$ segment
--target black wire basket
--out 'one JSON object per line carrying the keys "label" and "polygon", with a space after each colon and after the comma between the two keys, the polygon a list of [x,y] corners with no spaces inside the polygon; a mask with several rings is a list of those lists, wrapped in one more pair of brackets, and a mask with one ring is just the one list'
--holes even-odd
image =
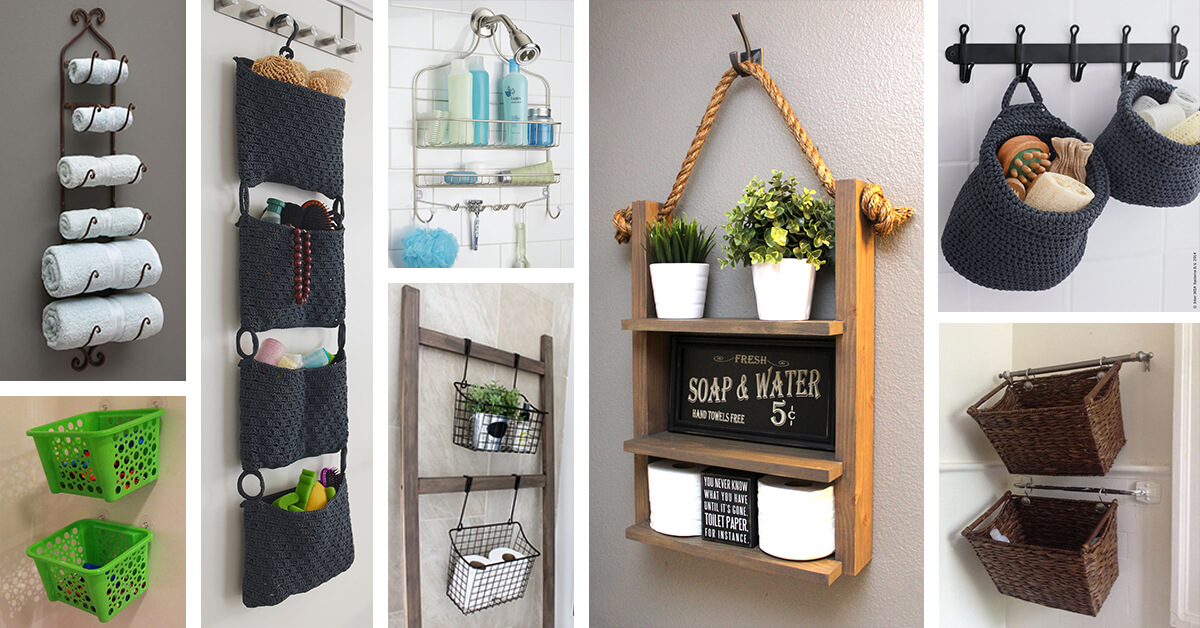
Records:
{"label": "black wire basket", "polygon": [[[520,404],[513,404],[478,401],[473,397],[473,391],[482,387],[466,382],[467,365],[470,357],[471,343],[467,338],[463,380],[453,383],[456,391],[453,424],[453,443],[470,450],[503,453],[536,454],[541,437],[543,421],[548,413],[534,407],[524,395],[520,394]],[[516,366],[521,356],[515,354],[514,365],[513,390],[516,385]]]}
{"label": "black wire basket", "polygon": [[[513,505],[508,522],[464,527],[461,513],[458,527],[449,531],[451,546],[448,574],[447,594],[463,614],[470,614],[524,597],[533,566],[540,553],[527,539],[520,523],[512,520],[521,476],[515,476]],[[468,476],[463,508],[464,513],[473,478]]]}

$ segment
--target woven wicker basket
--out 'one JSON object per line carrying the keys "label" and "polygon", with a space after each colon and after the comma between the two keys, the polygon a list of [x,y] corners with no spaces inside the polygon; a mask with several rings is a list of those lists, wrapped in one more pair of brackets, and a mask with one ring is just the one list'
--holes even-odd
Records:
{"label": "woven wicker basket", "polygon": [[[977,554],[1000,593],[1045,606],[1093,616],[1097,615],[1118,575],[1117,502],[1113,501],[1100,511],[1096,501],[1034,497],[1024,498],[1007,493],[962,532]],[[1007,543],[992,539],[989,532],[995,528],[1009,539]],[[998,510],[998,514],[990,524],[981,527],[982,522]]]}
{"label": "woven wicker basket", "polygon": [[[984,432],[1010,473],[1032,475],[1097,476],[1106,474],[1126,441],[1123,428],[1118,376],[1120,364],[1069,373],[1008,382],[996,387],[967,410]],[[1003,388],[1005,394],[990,408],[983,408],[983,404]]]}

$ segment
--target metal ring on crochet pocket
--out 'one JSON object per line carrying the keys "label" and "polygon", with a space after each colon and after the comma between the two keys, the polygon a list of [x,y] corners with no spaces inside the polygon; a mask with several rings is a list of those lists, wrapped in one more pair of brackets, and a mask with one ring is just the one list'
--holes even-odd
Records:
{"label": "metal ring on crochet pocket", "polygon": [[344,320],[338,325],[338,346],[337,357],[344,357],[344,349],[346,337],[346,324]]}
{"label": "metal ring on crochet pocket", "polygon": [[[258,499],[262,497],[265,492],[265,481],[259,470],[243,470],[239,477],[237,484],[237,488],[240,495],[244,498],[248,500]],[[244,479],[248,476],[252,476],[258,479],[260,483],[260,492],[256,495],[252,496],[245,492],[243,485]]]}
{"label": "metal ring on crochet pocket", "polygon": [[340,456],[340,473],[344,478],[345,474],[347,463],[348,444],[343,446]]}
{"label": "metal ring on crochet pocket", "polygon": [[239,193],[239,211],[242,216],[249,216],[249,211],[248,207],[249,203],[249,197],[248,188],[244,182],[240,182]]}
{"label": "metal ring on crochet pocket", "polygon": [[[259,348],[259,341],[256,332],[245,327],[240,327],[235,338],[235,347],[238,355],[244,359],[248,359],[252,358],[256,355]],[[244,333],[250,333],[253,346],[249,355],[242,351],[241,341]]]}
{"label": "metal ring on crochet pocket", "polygon": [[340,195],[333,199],[332,215],[336,228],[342,228],[344,217],[344,198]]}

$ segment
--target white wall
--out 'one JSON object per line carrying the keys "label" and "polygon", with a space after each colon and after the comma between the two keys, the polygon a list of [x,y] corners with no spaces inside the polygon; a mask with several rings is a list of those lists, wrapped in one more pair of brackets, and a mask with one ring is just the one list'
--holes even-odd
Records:
{"label": "white wall", "polygon": [[[552,214],[563,208],[557,220],[548,215],[543,201],[526,206],[527,258],[533,267],[573,267],[574,112],[573,3],[568,0],[462,1],[423,2],[406,0],[391,0],[389,15],[389,199],[390,229],[387,234],[390,264],[401,267],[401,237],[420,224],[413,218],[413,77],[423,68],[456,59],[469,48],[475,36],[468,23],[471,12],[478,7],[488,7],[498,14],[506,14],[542,48],[541,57],[531,65],[522,67],[546,77],[550,84],[553,119],[562,122],[560,146],[549,152],[556,170],[562,172],[561,183],[550,186]],[[516,257],[516,211],[486,211],[481,218],[479,251],[469,249],[471,213],[439,208],[429,226],[446,229],[457,238],[460,246],[455,267],[511,267]],[[420,150],[417,158],[419,168],[457,168],[468,162],[487,162],[494,168],[512,168],[544,162],[546,151],[450,150]],[[540,196],[540,187],[498,189],[425,189],[426,199],[451,204],[469,199],[483,199],[484,203],[525,201]],[[484,39],[475,54],[483,56],[493,89],[492,102],[498,102],[500,81],[508,65],[494,54],[491,41]],[[446,69],[424,75],[419,86],[423,98],[434,95],[425,91],[436,87],[444,98]],[[529,103],[545,103],[543,86],[539,80],[529,76]],[[507,31],[500,29],[496,36],[504,53],[510,54]],[[421,203],[419,208],[422,219],[428,219],[431,205]],[[420,103],[418,114],[426,113],[431,103]]]}
{"label": "white wall", "polygon": [[[1193,55],[1200,50],[1200,4],[1190,0],[1141,0],[1135,4],[1119,0],[1070,0],[1039,3],[1036,12],[1015,12],[1003,4],[985,0],[939,2],[937,82],[939,93],[938,187],[940,236],[958,191],[978,161],[979,144],[999,110],[1002,94],[1014,75],[1013,65],[976,65],[970,83],[959,83],[957,66],[944,60],[945,47],[958,43],[958,26],[965,23],[971,27],[967,43],[1015,43],[1015,25],[1025,23],[1024,43],[1067,43],[1071,24],[1079,24],[1078,43],[1120,43],[1122,25],[1131,25],[1130,43],[1169,43],[1171,25],[1181,25],[1178,39]],[[1086,252],[1075,272],[1058,286],[1042,292],[1003,292],[974,285],[956,273],[939,253],[939,309],[943,311],[1168,311],[1192,310],[1192,256],[1200,244],[1200,199],[1178,209],[1131,206],[1111,198],[1089,233]],[[1067,64],[1034,66],[1030,72],[1049,110],[1094,142],[1111,118],[1119,91],[1120,64],[1088,64],[1080,83],[1070,83]],[[1193,61],[1181,81],[1170,81],[1166,63],[1144,63],[1138,71],[1167,81],[1200,94],[1200,72]],[[1028,91],[1019,86],[1013,103],[1029,101]]]}
{"label": "white wall", "polygon": [[[54,628],[71,625],[99,625],[98,621],[70,604],[48,601],[34,562],[25,553],[28,546],[79,519],[103,517],[112,522],[135,526],[147,522],[153,535],[149,551],[148,584],[145,593],[125,607],[104,626],[119,628],[134,626],[183,626],[186,570],[185,552],[186,524],[184,514],[186,499],[186,411],[183,397],[0,397],[0,458],[6,470],[6,480],[0,488],[0,562],[0,628]],[[33,439],[24,434],[27,429],[85,412],[156,407],[165,409],[160,428],[158,480],[116,502],[64,493],[50,494]]]}
{"label": "white wall", "polygon": [[[253,58],[276,53],[285,39],[213,11],[209,2],[201,10],[201,84],[197,105],[202,117],[201,186],[202,200],[201,235],[204,241],[201,322],[203,397],[202,465],[205,479],[199,500],[191,502],[201,508],[203,555],[201,584],[203,621],[206,626],[334,626],[367,625],[371,622],[372,504],[371,338],[370,277],[371,220],[372,22],[356,15],[355,38],[364,48],[350,62],[303,45],[294,46],[296,58],[312,69],[335,67],[351,74],[354,82],[346,98],[344,153],[345,175],[345,243],[350,434],[347,479],[354,486],[351,512],[356,560],[350,569],[312,591],[291,597],[275,607],[247,609],[241,603],[243,524],[236,483],[241,470],[238,454],[238,380],[234,339],[238,327],[237,234],[236,228],[238,184],[234,137],[234,56]],[[340,31],[341,8],[324,0],[273,0],[269,6],[328,32]],[[279,338],[286,346],[307,352],[321,346],[336,348],[336,330],[286,330],[259,335]],[[336,454],[303,460],[283,469],[263,470],[268,493],[294,484],[300,469],[338,465]],[[251,205],[261,207],[269,195],[294,201],[321,196],[276,184],[263,184],[251,190]]]}
{"label": "white wall", "polygon": [[[1167,626],[1169,597],[1171,428],[1173,419],[1175,342],[1172,324],[1071,324],[941,325],[940,440],[940,528],[942,532],[940,610],[944,622],[955,618],[954,625],[973,625],[958,619],[975,616],[981,626]],[[986,509],[1017,479],[1009,475],[985,437],[965,410],[998,383],[996,372],[1042,366],[1121,354],[1142,350],[1155,353],[1149,373],[1137,364],[1123,365],[1120,377],[1124,430],[1128,441],[1105,478],[1034,477],[1036,483],[1129,489],[1138,481],[1160,482],[1163,498],[1160,504],[1140,504],[1129,497],[1119,497],[1119,576],[1097,619],[1048,608],[998,594],[970,547],[958,532]],[[1051,496],[1091,499],[1088,495],[1044,492]],[[1005,346],[1012,348],[1007,361],[1004,355]]]}

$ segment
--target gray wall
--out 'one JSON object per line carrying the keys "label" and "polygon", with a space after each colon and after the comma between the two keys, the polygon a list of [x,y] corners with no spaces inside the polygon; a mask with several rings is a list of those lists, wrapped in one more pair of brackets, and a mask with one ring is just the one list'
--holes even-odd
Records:
{"label": "gray wall", "polygon": [[[138,207],[154,215],[142,235],[157,248],[165,270],[159,283],[147,290],[160,300],[164,310],[164,328],[157,336],[131,343],[103,345],[106,365],[76,373],[69,366],[77,351],[53,351],[46,346],[40,323],[42,308],[51,301],[40,281],[40,257],[47,246],[58,244],[59,183],[54,168],[59,157],[58,134],[59,73],[55,70],[61,47],[80,30],[70,20],[70,12],[80,4],[59,1],[7,3],[0,24],[0,53],[7,90],[0,130],[6,148],[0,155],[0,188],[4,194],[6,239],[0,250],[0,289],[5,297],[0,300],[0,342],[9,358],[0,362],[0,380],[183,380],[185,372],[185,285],[184,128],[185,48],[184,3],[147,0],[107,0],[102,4],[108,19],[97,29],[115,46],[117,56],[130,56],[130,78],[116,90],[120,104],[136,103],[133,126],[117,135],[118,152],[138,154],[148,166],[144,181],[117,189],[117,204]],[[106,154],[108,147],[107,134],[77,134],[67,122],[68,154]],[[68,193],[67,208],[107,207],[107,187]],[[107,88],[68,86],[67,101],[93,101],[109,97]],[[69,49],[69,57],[88,57],[99,43],[88,34]]]}
{"label": "gray wall", "polygon": [[[922,267],[923,131],[922,10],[919,2],[607,2],[591,2],[590,214],[591,366],[590,510],[591,620],[593,626],[862,625],[912,626],[922,623],[922,488],[923,274]],[[829,588],[739,569],[624,540],[623,530],[633,522],[632,456],[622,452],[621,441],[631,436],[630,337],[618,324],[630,314],[630,247],[614,243],[611,212],[639,199],[664,201],[713,89],[728,64],[728,52],[742,46],[729,14],[741,10],[752,46],[763,48],[765,65],[791,103],[836,177],[874,180],[894,202],[915,207],[916,219],[877,244],[874,559],[858,577],[844,577]],[[749,77],[732,86],[680,205],[687,214],[708,225],[720,225],[752,176],[768,176],[772,168],[795,174],[805,186],[820,190],[818,182],[762,89]],[[755,316],[749,270],[716,270],[714,264],[706,316]],[[832,314],[832,290],[818,291],[814,317]]]}

